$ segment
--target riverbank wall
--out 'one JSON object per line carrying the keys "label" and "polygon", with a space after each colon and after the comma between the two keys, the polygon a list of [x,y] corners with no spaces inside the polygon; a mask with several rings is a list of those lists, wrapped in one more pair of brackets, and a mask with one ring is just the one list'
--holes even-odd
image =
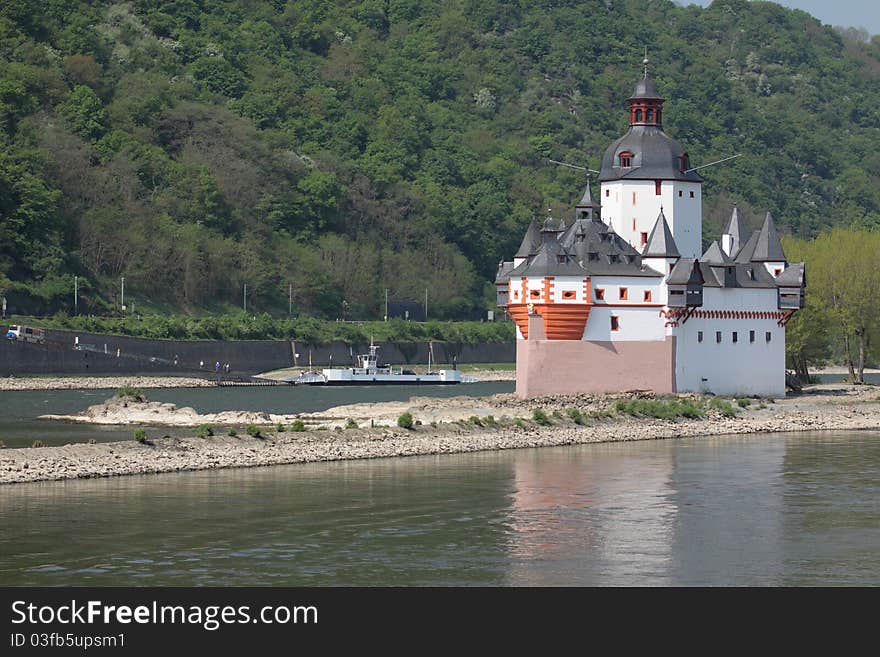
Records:
{"label": "riverbank wall", "polygon": [[[39,374],[130,374],[155,373],[185,375],[212,375],[218,361],[223,368],[228,362],[231,373],[247,375],[294,366],[308,366],[309,362],[316,366],[346,366],[352,364],[355,355],[365,352],[368,345],[351,345],[338,341],[325,345],[314,346],[295,341],[202,341],[162,340],[46,329],[46,342],[41,344],[4,340],[0,344],[0,377]],[[437,363],[515,363],[515,343],[483,343],[471,344],[434,342],[432,359]],[[428,343],[380,343],[380,361],[396,364],[427,363]]]}

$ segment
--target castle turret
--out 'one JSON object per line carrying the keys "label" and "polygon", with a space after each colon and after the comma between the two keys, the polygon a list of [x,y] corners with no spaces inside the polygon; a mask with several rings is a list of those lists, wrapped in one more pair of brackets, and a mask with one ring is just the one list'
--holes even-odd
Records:
{"label": "castle turret", "polygon": [[630,127],[626,134],[611,144],[604,154],[600,173],[602,214],[603,220],[635,248],[643,250],[656,217],[655,213],[659,204],[663,204],[670,230],[683,257],[697,258],[701,252],[702,241],[701,218],[701,178],[691,167],[688,156],[684,149],[662,130],[662,105],[664,100],[657,91],[655,83],[648,75],[646,62],[644,76],[637,84],[633,94],[628,100]]}
{"label": "castle turret", "polygon": [[735,204],[731,216],[722,232],[721,246],[725,253],[731,258],[735,258],[740,250],[745,244],[747,240],[746,232],[739,216],[738,209]]}
{"label": "castle turret", "polygon": [[642,254],[642,263],[663,274],[669,274],[680,256],[678,249],[662,208],[653,227]]}
{"label": "castle turret", "polygon": [[758,262],[764,264],[770,274],[776,277],[783,272],[787,264],[775,224],[774,219],[768,211],[755,243],[755,247],[750,258],[752,262]]}

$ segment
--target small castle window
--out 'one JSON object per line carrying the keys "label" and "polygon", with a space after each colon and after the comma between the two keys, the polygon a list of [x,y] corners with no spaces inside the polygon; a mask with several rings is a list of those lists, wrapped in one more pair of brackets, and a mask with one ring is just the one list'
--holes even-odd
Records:
{"label": "small castle window", "polygon": [[703,331],[698,331],[697,335],[698,343],[702,343],[703,341]]}
{"label": "small castle window", "polygon": [[557,263],[560,264],[565,264],[567,261],[567,257],[564,255],[557,255]]}
{"label": "small castle window", "polygon": [[610,190],[608,189],[605,190],[606,194],[605,192],[606,197],[609,197],[610,195]]}
{"label": "small castle window", "polygon": [[685,153],[680,156],[681,170],[683,172],[689,169],[689,157],[687,153]]}
{"label": "small castle window", "polygon": [[737,343],[738,341],[738,333],[734,331],[733,333],[732,331],[732,341],[733,343]]}
{"label": "small castle window", "polygon": [[636,218],[633,218],[632,221],[632,230],[635,231],[636,231],[637,226],[637,222]]}
{"label": "small castle window", "polygon": [[690,198],[694,198],[694,191],[690,191],[689,194]]}
{"label": "small castle window", "polygon": [[540,298],[540,291],[538,290],[531,290],[530,293],[531,298]]}
{"label": "small castle window", "polygon": [[720,331],[716,331],[716,343],[718,343],[720,344],[722,340],[722,332]]}
{"label": "small castle window", "polygon": [[772,336],[771,332],[769,331],[768,330],[765,334],[765,340],[767,343],[771,342]]}
{"label": "small castle window", "polygon": [[681,197],[683,196],[683,191],[681,190],[678,191],[678,196]]}
{"label": "small castle window", "polygon": [[618,316],[610,316],[611,331],[619,331],[619,320]]}
{"label": "small castle window", "polygon": [[631,167],[632,163],[632,154],[628,152],[622,152],[619,156],[620,166],[626,168]]}
{"label": "small castle window", "polygon": [[627,300],[628,298],[628,288],[624,287],[620,287],[619,290],[619,299],[622,300]]}
{"label": "small castle window", "polygon": [[[637,200],[636,192],[634,190],[632,193],[632,205],[635,206],[636,206]],[[635,219],[633,219],[634,225],[634,229],[635,227]]]}
{"label": "small castle window", "polygon": [[641,246],[643,247],[647,244],[648,238],[648,233],[646,232],[641,232],[640,234],[640,238]]}
{"label": "small castle window", "polygon": [[564,290],[562,295],[563,299],[575,299],[575,292],[570,290],[566,290],[565,292]]}
{"label": "small castle window", "polygon": [[639,123],[643,121],[643,113],[641,109],[637,109],[635,113],[635,121]]}
{"label": "small castle window", "polygon": [[644,291],[643,299],[644,297],[644,302],[651,302],[652,300],[652,293],[649,289],[648,290]]}
{"label": "small castle window", "polygon": [[750,343],[754,343],[755,341],[755,332],[754,330],[750,330],[749,333],[749,341]]}
{"label": "small castle window", "polygon": [[588,252],[588,261],[598,261],[600,255],[596,252]]}
{"label": "small castle window", "polygon": [[596,288],[595,293],[596,300],[600,301],[605,299],[604,298],[605,290],[602,288]]}
{"label": "small castle window", "polygon": [[661,195],[662,180],[655,180],[655,195]]}
{"label": "small castle window", "polygon": [[782,269],[778,268],[774,268],[774,277],[778,277],[782,272]]}
{"label": "small castle window", "polygon": [[650,123],[654,121],[654,110],[649,108],[646,112],[646,120],[649,124]]}

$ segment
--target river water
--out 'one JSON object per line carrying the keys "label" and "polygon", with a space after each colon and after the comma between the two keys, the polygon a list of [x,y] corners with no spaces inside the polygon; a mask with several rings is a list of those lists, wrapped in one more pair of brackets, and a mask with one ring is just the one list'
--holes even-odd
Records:
{"label": "river water", "polygon": [[0,585],[859,585],[880,585],[880,432],[819,432],[671,440],[285,466],[0,486]]}
{"label": "river water", "polygon": [[[190,406],[202,413],[236,410],[266,411],[272,413],[291,413],[320,411],[343,404],[406,400],[413,396],[449,397],[454,396],[484,396],[513,391],[515,385],[511,382],[489,382],[448,386],[385,386],[321,387],[303,386],[191,388],[152,389],[144,391],[149,400],[173,403],[180,407]],[[131,439],[133,427],[85,425],[36,419],[43,414],[74,414],[115,395],[115,390],[51,390],[47,391],[0,391],[0,438],[7,447],[29,447],[37,439],[49,446],[93,440],[100,442]],[[169,428],[146,428],[149,438],[156,438],[170,432]],[[193,434],[194,430],[173,429],[175,435]]]}

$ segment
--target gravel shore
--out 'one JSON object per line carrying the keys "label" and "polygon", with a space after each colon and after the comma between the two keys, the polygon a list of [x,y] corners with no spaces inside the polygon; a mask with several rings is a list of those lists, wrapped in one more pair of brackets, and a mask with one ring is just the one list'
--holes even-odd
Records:
{"label": "gravel shore", "polygon": [[[0,483],[12,483],[280,464],[349,459],[392,457],[605,442],[789,431],[880,429],[880,397],[873,387],[817,385],[804,394],[764,405],[760,400],[732,418],[713,410],[703,419],[658,420],[620,415],[603,417],[616,400],[627,395],[559,397],[522,401],[510,394],[477,399],[463,397],[444,400],[416,397],[405,403],[351,405],[300,416],[310,424],[342,424],[342,418],[352,418],[363,427],[368,416],[374,424],[406,408],[420,424],[410,431],[393,426],[339,430],[313,429],[303,432],[264,430],[264,437],[220,435],[204,439],[167,436],[147,444],[132,441],[0,450]],[[553,417],[553,411],[574,407],[592,415],[585,425],[577,425],[566,417]],[[535,408],[543,408],[552,418],[550,427],[517,418],[529,418]],[[493,426],[479,426],[461,420],[474,415],[485,419],[490,414],[501,422]]]}
{"label": "gravel shore", "polygon": [[116,389],[127,386],[145,389],[156,388],[203,387],[210,387],[215,384],[211,381],[206,379],[190,377],[156,376],[96,376],[92,377],[80,376],[15,377],[0,378],[0,391],[31,390],[95,389]]}

